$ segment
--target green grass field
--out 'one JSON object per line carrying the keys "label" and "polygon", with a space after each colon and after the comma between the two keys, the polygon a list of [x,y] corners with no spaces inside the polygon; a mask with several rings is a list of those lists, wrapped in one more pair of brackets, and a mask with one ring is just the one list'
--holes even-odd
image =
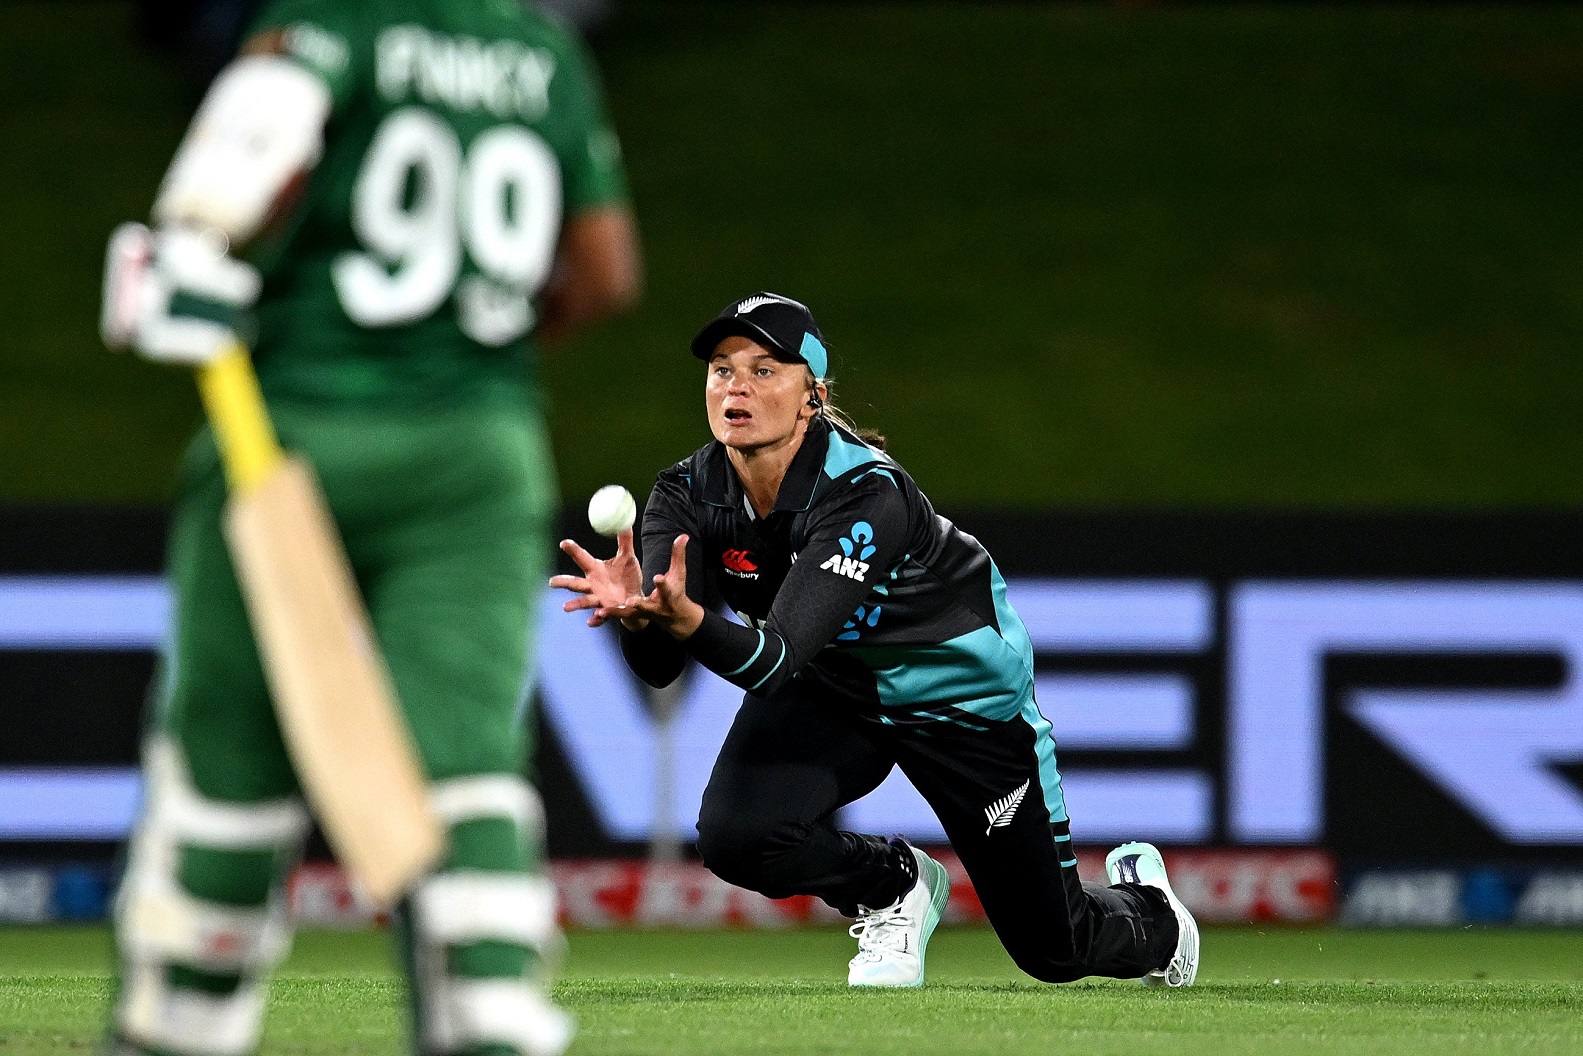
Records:
{"label": "green grass field", "polygon": [[[1169,5],[661,3],[632,0],[597,46],[627,154],[652,272],[649,297],[638,313],[564,351],[546,364],[559,469],[574,501],[610,480],[637,487],[702,441],[701,375],[683,343],[724,302],[763,286],[805,297],[826,326],[848,410],[891,436],[896,454],[945,507],[1068,504],[1549,505],[1583,503],[1583,464],[1573,454],[1583,390],[1583,197],[1583,147],[1576,120],[1583,89],[1583,11],[1556,5]],[[157,501],[167,495],[178,451],[198,415],[190,383],[178,373],[104,354],[94,334],[104,240],[115,222],[144,214],[183,125],[185,101],[170,72],[131,43],[129,2],[21,0],[0,7],[0,140],[11,163],[0,175],[0,499]]]}
{"label": "green grass field", "polygon": [[[1019,975],[986,929],[941,929],[930,948],[930,986],[916,992],[849,992],[842,982],[849,941],[837,930],[784,933],[578,933],[556,994],[580,1018],[579,1054],[918,1054],[1107,1056],[1139,1052],[1209,1053],[1213,1056],[1309,1054],[1416,1056],[1583,1053],[1583,932],[1463,931],[1450,932],[1220,929],[1208,931],[1200,985],[1189,991],[1149,992],[1131,982],[1099,982],[1049,988]],[[383,936],[308,932],[275,984],[265,1052],[279,1056],[382,1056],[400,1051],[399,987],[386,965]],[[0,1055],[47,1056],[88,1050],[96,1038],[109,986],[104,969],[108,940],[102,929],[0,929]]]}

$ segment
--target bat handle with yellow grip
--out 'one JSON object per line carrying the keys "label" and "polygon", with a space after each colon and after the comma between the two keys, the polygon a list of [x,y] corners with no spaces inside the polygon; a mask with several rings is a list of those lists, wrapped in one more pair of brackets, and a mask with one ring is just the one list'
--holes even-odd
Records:
{"label": "bat handle with yellow grip", "polygon": [[269,418],[247,350],[238,342],[233,342],[220,355],[198,370],[198,384],[207,415],[216,437],[228,482],[233,494],[247,494],[265,481],[283,461],[284,456]]}

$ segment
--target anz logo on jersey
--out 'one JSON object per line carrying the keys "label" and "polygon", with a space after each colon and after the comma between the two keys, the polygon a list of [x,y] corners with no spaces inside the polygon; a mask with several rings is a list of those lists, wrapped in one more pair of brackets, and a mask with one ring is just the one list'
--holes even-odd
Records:
{"label": "anz logo on jersey", "polygon": [[820,569],[826,569],[860,582],[865,582],[869,566],[866,559],[875,554],[876,548],[873,544],[874,530],[868,522],[860,521],[852,525],[847,536],[838,540],[843,553],[833,555],[820,565]]}
{"label": "anz logo on jersey", "polygon": [[868,563],[838,555],[833,555],[820,565],[821,569],[826,569],[860,582],[865,582],[865,577],[869,567]]}

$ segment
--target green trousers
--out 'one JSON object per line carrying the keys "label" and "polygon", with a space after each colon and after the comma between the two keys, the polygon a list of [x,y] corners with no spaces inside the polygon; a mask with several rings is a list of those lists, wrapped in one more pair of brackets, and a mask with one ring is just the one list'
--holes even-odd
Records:
{"label": "green trousers", "polygon": [[[525,408],[481,407],[395,413],[278,405],[271,408],[283,445],[313,463],[342,539],[431,786],[456,807],[449,818],[450,851],[428,903],[436,923],[426,944],[420,897],[404,903],[396,918],[413,992],[417,1046],[423,1052],[512,1053],[524,1046],[469,1036],[467,996],[455,980],[513,981],[530,977],[546,948],[560,940],[536,873],[542,841],[533,793],[519,782],[526,760],[524,705],[531,693],[535,609],[549,569],[556,494],[553,465],[540,422]],[[301,793],[277,725],[255,642],[221,529],[226,487],[212,435],[205,429],[185,453],[169,544],[168,572],[176,597],[175,621],[154,698],[150,742],[173,776],[153,774],[116,913],[123,976],[114,1037],[127,1053],[172,1053],[217,1051],[246,1052],[256,1043],[256,1011],[268,966],[278,955],[283,876],[298,855],[292,840],[279,839]],[[486,907],[460,925],[445,899]],[[523,808],[499,809],[501,788],[521,787]],[[425,994],[452,1026],[425,1024]],[[548,912],[548,923],[536,930],[522,921]],[[232,952],[214,953],[216,933]],[[500,1002],[499,986],[479,999]]]}
{"label": "green trousers", "polygon": [[[273,410],[283,446],[307,456],[317,472],[430,779],[520,769],[524,750],[519,708],[528,691],[535,605],[549,570],[556,495],[552,461],[540,426],[527,412],[497,409],[384,415],[278,406]],[[296,784],[276,725],[252,633],[220,528],[226,488],[213,438],[204,430],[185,454],[167,568],[177,597],[176,622],[157,706],[157,722],[182,744],[198,792],[222,800],[267,800],[296,792]]]}

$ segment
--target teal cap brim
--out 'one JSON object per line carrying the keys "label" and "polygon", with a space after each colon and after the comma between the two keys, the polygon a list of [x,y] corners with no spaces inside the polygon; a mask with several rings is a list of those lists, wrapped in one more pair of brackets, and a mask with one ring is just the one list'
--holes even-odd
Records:
{"label": "teal cap brim", "polygon": [[816,378],[825,378],[828,373],[828,353],[821,341],[813,333],[805,333],[799,352],[800,356],[808,365]]}

